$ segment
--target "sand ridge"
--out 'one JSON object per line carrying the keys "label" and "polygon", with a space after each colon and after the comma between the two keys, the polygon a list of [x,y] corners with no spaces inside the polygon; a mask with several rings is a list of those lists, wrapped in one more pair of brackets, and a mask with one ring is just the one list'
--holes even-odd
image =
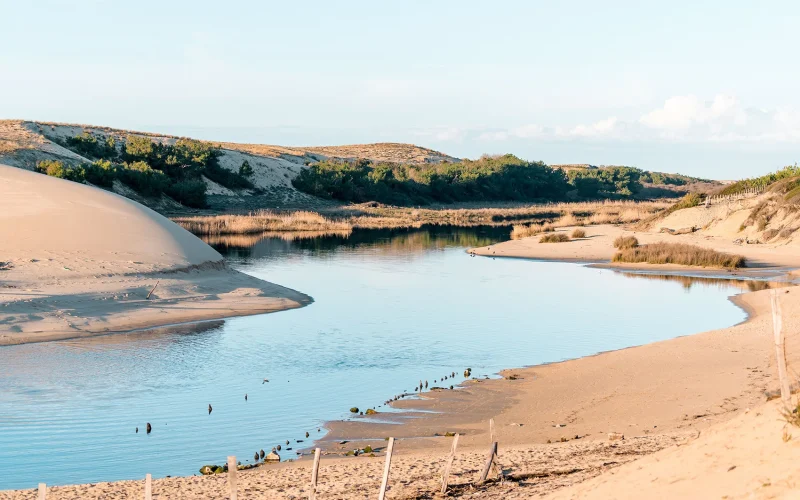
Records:
{"label": "sand ridge", "polygon": [[0,164],[0,345],[89,336],[178,323],[276,311],[309,304],[310,296],[228,269],[220,254],[184,229],[148,208],[110,192]]}

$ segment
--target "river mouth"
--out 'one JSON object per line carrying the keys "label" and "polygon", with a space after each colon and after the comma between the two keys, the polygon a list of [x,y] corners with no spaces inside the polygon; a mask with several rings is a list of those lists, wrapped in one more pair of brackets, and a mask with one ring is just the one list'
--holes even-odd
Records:
{"label": "river mouth", "polygon": [[30,488],[41,482],[54,485],[142,478],[146,472],[156,477],[195,474],[204,463],[223,463],[229,454],[251,464],[255,452],[282,444],[282,458],[290,458],[324,434],[323,424],[329,420],[350,418],[351,406],[363,411],[415,387],[420,380],[441,386],[461,383],[465,367],[472,368],[472,376],[494,376],[500,369],[558,361],[733,325],[746,317],[728,298],[744,291],[737,283],[675,280],[649,279],[568,263],[470,257],[464,250],[508,239],[509,228],[429,228],[369,231],[295,238],[268,237],[211,242],[235,269],[306,292],[316,301],[304,309],[102,337],[0,348],[0,469],[0,489]]}

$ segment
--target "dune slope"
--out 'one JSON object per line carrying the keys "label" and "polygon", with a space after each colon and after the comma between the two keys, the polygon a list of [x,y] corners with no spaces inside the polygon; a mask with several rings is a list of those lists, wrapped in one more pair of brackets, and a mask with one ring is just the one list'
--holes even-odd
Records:
{"label": "dune slope", "polygon": [[0,165],[0,335],[0,345],[94,335],[181,322],[274,311],[304,305],[311,300],[306,295],[227,269],[219,253],[174,223],[140,204],[103,190],[7,166]]}

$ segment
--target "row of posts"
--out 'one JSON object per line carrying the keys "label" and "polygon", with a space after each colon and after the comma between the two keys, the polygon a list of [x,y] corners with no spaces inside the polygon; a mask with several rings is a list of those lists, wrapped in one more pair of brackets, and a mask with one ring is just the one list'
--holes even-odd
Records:
{"label": "row of posts", "polygon": [[[494,421],[492,418],[489,422],[491,444],[486,461],[478,479],[478,484],[486,481],[497,457],[498,445],[494,435]],[[385,500],[386,491],[389,483],[390,471],[395,438],[389,437],[382,479],[378,496],[378,500]],[[460,435],[455,433],[448,457],[445,462],[441,480],[441,493],[446,494],[450,472],[455,456]],[[228,487],[230,500],[238,500],[237,469],[236,456],[228,456],[227,460],[228,468]],[[317,500],[317,486],[319,465],[321,452],[320,448],[316,448],[312,468],[309,500]],[[144,500],[152,500],[152,474],[147,474],[145,479]],[[46,483],[39,483],[37,500],[46,500]]]}
{"label": "row of posts", "polygon": [[757,188],[750,188],[736,194],[728,195],[707,196],[705,200],[705,205],[707,208],[710,204],[714,204],[722,202],[727,202],[739,200],[750,197],[756,196],[763,192],[763,189]]}

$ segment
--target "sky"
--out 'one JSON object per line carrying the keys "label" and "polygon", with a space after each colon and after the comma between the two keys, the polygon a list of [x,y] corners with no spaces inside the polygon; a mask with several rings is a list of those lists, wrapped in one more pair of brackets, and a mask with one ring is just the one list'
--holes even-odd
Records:
{"label": "sky", "polygon": [[196,1],[0,0],[3,23],[0,48],[0,118],[71,122],[186,135],[203,139],[301,146],[379,142],[411,142],[460,157],[507,153],[548,163],[621,164],[719,179],[733,179],[763,174],[800,160],[800,105],[797,27],[800,23],[800,1],[701,1],[444,1]]}

